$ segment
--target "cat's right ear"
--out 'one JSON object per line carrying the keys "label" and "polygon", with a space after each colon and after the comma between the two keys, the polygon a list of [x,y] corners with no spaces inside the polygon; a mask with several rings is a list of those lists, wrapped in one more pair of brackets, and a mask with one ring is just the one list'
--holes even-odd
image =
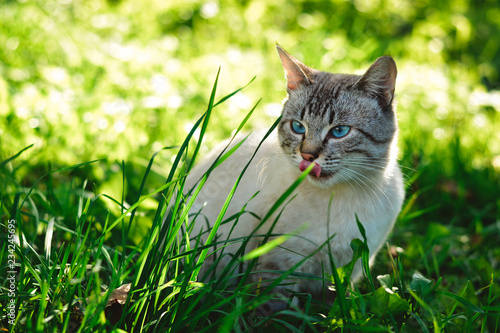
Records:
{"label": "cat's right ear", "polygon": [[296,90],[303,86],[308,85],[312,83],[311,79],[312,69],[308,67],[292,56],[287,53],[283,48],[278,45],[276,45],[277,50],[281,60],[282,65],[284,69],[287,82],[287,89],[290,91]]}
{"label": "cat's right ear", "polygon": [[396,64],[392,57],[388,56],[382,56],[375,61],[375,62],[360,79],[356,84],[357,86],[374,95],[382,98],[386,105],[390,105],[394,97],[395,84],[397,73],[397,69]]}

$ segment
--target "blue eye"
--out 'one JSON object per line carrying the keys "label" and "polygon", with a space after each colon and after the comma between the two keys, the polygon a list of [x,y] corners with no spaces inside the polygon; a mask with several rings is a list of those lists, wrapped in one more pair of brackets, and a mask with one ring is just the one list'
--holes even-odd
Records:
{"label": "blue eye", "polygon": [[348,126],[336,126],[338,127],[334,127],[331,131],[332,135],[336,138],[340,138],[346,136],[350,131],[350,127]]}
{"label": "blue eye", "polygon": [[291,128],[294,133],[300,134],[304,134],[306,131],[305,127],[299,122],[294,120],[294,121],[291,122]]}

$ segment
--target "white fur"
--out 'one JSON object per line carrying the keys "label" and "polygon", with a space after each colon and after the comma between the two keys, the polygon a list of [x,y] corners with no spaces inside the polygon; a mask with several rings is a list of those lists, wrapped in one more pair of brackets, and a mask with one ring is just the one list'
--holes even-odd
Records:
{"label": "white fur", "polygon": [[[361,238],[355,219],[355,213],[366,230],[371,260],[384,243],[399,213],[404,195],[401,172],[395,160],[391,160],[386,167],[372,183],[366,182],[362,188],[359,183],[341,183],[329,188],[322,188],[313,181],[303,181],[297,190],[288,198],[292,200],[285,208],[273,232],[285,234],[290,233],[305,225],[306,229],[300,232],[300,237],[292,237],[280,247],[276,248],[259,259],[260,267],[270,266],[286,270],[314,251],[332,235],[336,235],[330,243],[337,268],[347,263],[352,259],[351,241],[355,238]],[[242,179],[225,215],[227,217],[237,213],[248,203],[246,210],[263,217],[282,194],[300,176],[298,165],[282,152],[275,131],[263,144]],[[201,213],[213,225],[233,185],[254,152],[264,133],[253,133],[244,144],[227,160],[213,171],[197,198],[191,211],[196,212],[201,209]],[[317,276],[322,275],[322,266],[327,272],[330,266],[327,251],[321,251],[297,270],[301,272]],[[225,145],[225,143],[213,152],[192,171],[187,181],[187,188],[192,187],[206,171]],[[240,219],[230,238],[244,237],[249,235],[260,222],[250,214],[244,214]],[[321,282],[309,280],[286,288],[318,294],[323,291]],[[193,234],[198,234],[202,229],[207,230],[204,218],[198,217]],[[233,223],[222,225],[218,231],[222,239],[226,239]],[[256,234],[265,234],[274,220],[273,216]],[[235,253],[241,243],[236,243],[225,248],[225,253]],[[354,271],[353,280],[362,275],[358,266]],[[330,216],[328,216],[328,206],[333,193],[333,198]],[[257,191],[261,191],[256,197],[250,200]],[[228,259],[222,263],[227,264]],[[283,249],[287,248],[295,252]]]}

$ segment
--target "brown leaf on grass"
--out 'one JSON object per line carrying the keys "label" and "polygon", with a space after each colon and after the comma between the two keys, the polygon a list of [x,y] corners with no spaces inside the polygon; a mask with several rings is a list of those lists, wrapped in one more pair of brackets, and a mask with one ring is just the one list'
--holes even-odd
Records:
{"label": "brown leaf on grass", "polygon": [[[128,292],[130,291],[131,285],[130,283],[126,284],[125,284],[114,290],[112,292],[110,295],[107,306],[109,306],[113,303],[125,304],[126,301],[128,296]],[[105,292],[101,293],[104,294]]]}
{"label": "brown leaf on grass", "polygon": [[129,284],[125,284],[116,289],[111,292],[108,302],[105,308],[105,313],[106,317],[112,324],[116,324],[122,317],[123,311],[122,307],[126,302],[131,286],[130,282]]}
{"label": "brown leaf on grass", "polygon": [[[129,284],[125,284],[113,290],[110,295],[107,302],[105,309],[105,316],[112,324],[116,324],[120,320],[123,313],[123,306],[126,302],[131,286],[130,282]],[[87,303],[96,299],[92,296],[87,299]],[[108,291],[107,290],[103,292],[102,291],[101,296],[105,295]]]}

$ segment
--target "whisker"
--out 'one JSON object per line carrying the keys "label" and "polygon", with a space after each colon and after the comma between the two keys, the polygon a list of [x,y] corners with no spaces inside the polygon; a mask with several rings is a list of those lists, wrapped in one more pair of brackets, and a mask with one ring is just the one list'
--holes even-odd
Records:
{"label": "whisker", "polygon": [[401,167],[399,168],[403,168],[414,172],[416,172],[419,170],[413,168],[402,165],[398,165]]}
{"label": "whisker", "polygon": [[346,168],[347,169],[356,174],[366,179],[374,185],[385,197],[391,206],[392,209],[394,209],[394,208],[391,201],[388,197],[386,193],[380,187],[380,186],[371,179],[368,177],[354,170]]}
{"label": "whisker", "polygon": [[[382,173],[385,171],[371,168],[374,166],[370,165],[366,165],[351,163],[346,163],[346,165],[353,166],[357,166],[355,167],[361,168],[375,172],[379,172]],[[401,174],[405,183],[409,186],[411,186],[411,182],[412,178],[403,172]]]}
{"label": "whisker", "polygon": [[377,157],[359,156],[349,156],[347,159],[368,160],[373,161],[373,160],[377,160],[388,161],[392,160],[392,158],[384,157]]}
{"label": "whisker", "polygon": [[[401,159],[388,157],[375,157],[357,156],[350,156],[345,159],[362,161],[373,162],[386,162],[386,163],[390,162],[394,160],[397,161],[401,161]],[[401,167],[408,168],[410,167],[403,166]]]}
{"label": "whisker", "polygon": [[362,180],[355,177],[357,175],[356,174],[353,170],[346,168],[345,167],[342,171],[350,175],[352,180],[356,181],[356,182],[368,195],[370,194],[366,188],[369,188],[373,194],[382,205],[382,201],[373,188],[372,188],[366,183]]}
{"label": "whisker", "polygon": [[383,170],[386,169],[387,166],[374,163],[357,162],[353,161],[346,160],[343,162],[347,165],[351,165],[365,167],[368,169],[372,168],[376,168],[378,169],[377,171]]}
{"label": "whisker", "polygon": [[355,189],[351,182],[349,178],[345,177],[344,176],[340,171],[338,174],[337,172],[338,177],[340,177],[343,181],[347,182],[352,189],[354,192],[355,190]]}
{"label": "whisker", "polygon": [[[393,159],[391,158],[378,158],[374,157],[358,156],[354,156],[346,158],[346,160],[356,160],[373,162],[374,161],[390,161]],[[412,171],[417,172],[417,170],[411,167],[406,166],[399,164],[400,168],[402,168],[407,169]],[[397,161],[401,161],[401,159],[396,159]]]}
{"label": "whisker", "polygon": [[[366,187],[370,187],[360,179],[356,178],[354,174],[348,169],[343,169],[342,171],[338,173],[343,179],[347,181],[353,190],[355,191],[354,187],[351,182],[351,180],[355,182],[358,186],[364,190],[367,195],[371,195],[370,194],[366,188]],[[380,200],[375,192],[372,189],[373,194]],[[345,173],[348,177],[346,177],[341,173]]]}
{"label": "whisker", "polygon": [[[367,163],[359,161],[357,161],[353,162],[350,158],[345,160],[345,164],[355,166],[369,170],[373,168],[383,169],[386,167],[376,163]],[[407,183],[408,185],[411,180],[411,177],[406,174],[402,172],[403,177]],[[415,172],[417,172],[416,170],[408,167],[406,167],[399,165],[400,168],[403,168],[411,170]],[[374,170],[372,171],[377,171],[382,172],[381,170]]]}

